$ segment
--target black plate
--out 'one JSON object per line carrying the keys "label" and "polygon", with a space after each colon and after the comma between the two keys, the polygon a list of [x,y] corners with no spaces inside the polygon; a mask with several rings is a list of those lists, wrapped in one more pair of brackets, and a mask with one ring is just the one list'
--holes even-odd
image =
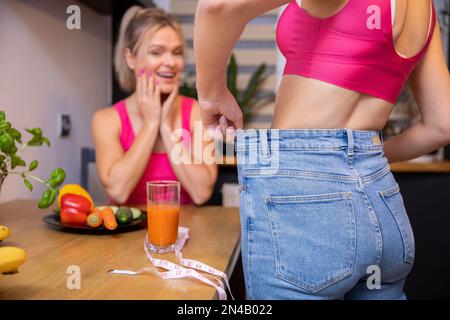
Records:
{"label": "black plate", "polygon": [[97,228],[93,228],[88,226],[76,226],[64,225],[60,223],[59,216],[55,215],[53,212],[44,216],[42,220],[51,228],[57,230],[67,232],[81,233],[90,234],[108,234],[126,232],[139,230],[147,227],[146,214],[142,212],[141,218],[132,222],[131,224],[125,225],[120,225],[114,230],[109,230],[101,226]]}

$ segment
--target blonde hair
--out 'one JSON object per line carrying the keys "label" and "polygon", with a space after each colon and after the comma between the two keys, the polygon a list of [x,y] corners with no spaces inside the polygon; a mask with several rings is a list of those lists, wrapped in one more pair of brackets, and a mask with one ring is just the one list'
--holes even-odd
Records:
{"label": "blonde hair", "polygon": [[149,35],[164,27],[171,27],[177,32],[184,46],[184,38],[182,32],[180,23],[171,15],[163,10],[158,8],[143,8],[139,6],[133,6],[127,10],[121,22],[118,40],[115,49],[114,65],[118,81],[122,89],[128,92],[134,91],[136,86],[136,80],[134,72],[128,66],[125,57],[125,49],[129,48],[133,55],[136,55],[145,38]]}

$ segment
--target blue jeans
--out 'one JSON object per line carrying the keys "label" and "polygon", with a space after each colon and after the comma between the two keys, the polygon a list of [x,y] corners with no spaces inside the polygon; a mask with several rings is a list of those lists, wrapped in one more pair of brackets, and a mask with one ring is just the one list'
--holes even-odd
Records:
{"label": "blue jeans", "polygon": [[405,280],[413,265],[415,251],[413,234],[398,185],[384,156],[381,132],[346,129],[323,129],[273,130],[238,130],[236,147],[238,163],[242,252],[243,267],[248,299],[406,299],[403,289]]}

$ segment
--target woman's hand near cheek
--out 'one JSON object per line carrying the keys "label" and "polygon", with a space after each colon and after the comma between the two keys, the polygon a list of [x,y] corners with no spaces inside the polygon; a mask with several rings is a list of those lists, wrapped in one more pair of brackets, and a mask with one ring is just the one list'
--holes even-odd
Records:
{"label": "woman's hand near cheek", "polygon": [[[164,102],[162,106],[161,127],[161,129],[168,129],[173,132],[173,123],[176,101],[179,91],[178,83],[174,84],[174,88],[170,94]],[[160,96],[160,86],[161,85],[157,84],[158,91]]]}
{"label": "woman's hand near cheek", "polygon": [[138,75],[136,88],[137,100],[138,107],[142,117],[144,125],[153,125],[159,126],[161,122],[162,109],[161,105],[159,88],[155,84],[154,74],[150,75],[141,70]]}

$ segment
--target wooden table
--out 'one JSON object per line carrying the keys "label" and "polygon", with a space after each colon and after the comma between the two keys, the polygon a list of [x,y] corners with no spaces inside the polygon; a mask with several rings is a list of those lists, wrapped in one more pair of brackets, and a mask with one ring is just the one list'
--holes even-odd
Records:
{"label": "wooden table", "polygon": [[[216,292],[214,288],[192,279],[163,280],[152,274],[135,276],[113,275],[106,271],[113,269],[137,270],[150,265],[142,246],[147,229],[110,235],[73,234],[49,229],[41,218],[51,210],[38,210],[36,200],[19,200],[0,204],[0,224],[11,228],[12,234],[1,246],[17,246],[27,251],[28,257],[27,262],[20,267],[17,274],[0,276],[0,299],[185,299],[217,299]],[[183,257],[200,261],[224,272],[230,277],[239,255],[240,247],[240,231],[239,212],[237,208],[182,206],[180,216],[180,225],[190,228],[190,238],[187,242],[183,251]],[[66,269],[72,265],[80,266],[81,273],[81,289],[67,289],[66,283],[69,276]],[[155,255],[156,258],[164,258],[175,262],[174,253],[164,255]]]}

